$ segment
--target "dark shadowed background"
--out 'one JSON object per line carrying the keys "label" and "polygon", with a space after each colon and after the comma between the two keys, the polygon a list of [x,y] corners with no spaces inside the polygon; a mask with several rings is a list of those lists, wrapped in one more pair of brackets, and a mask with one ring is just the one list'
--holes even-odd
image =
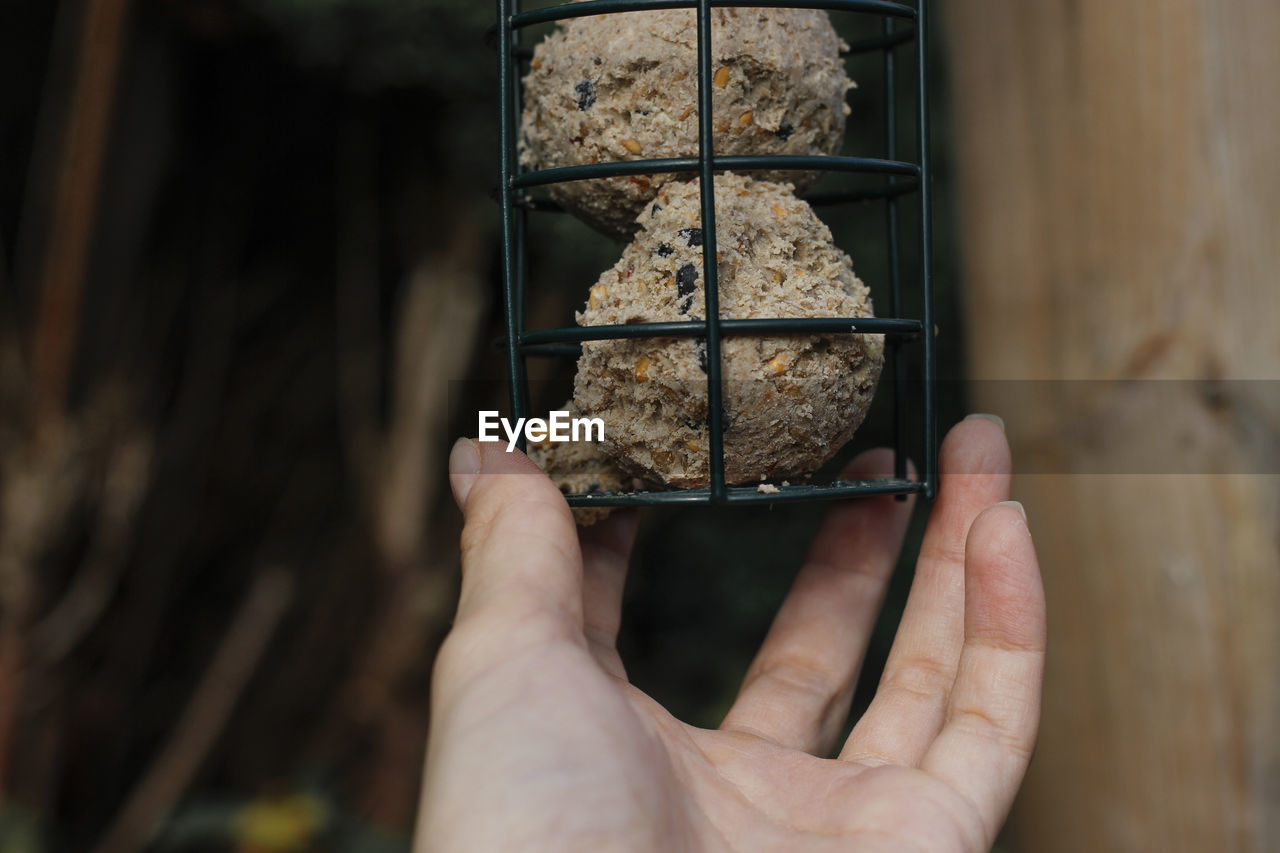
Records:
{"label": "dark shadowed background", "polygon": [[[483,36],[496,10],[473,0],[31,0],[6,4],[0,35],[0,851],[390,851],[407,849],[425,740],[431,660],[455,607],[458,519],[442,469],[453,438],[475,430],[475,409],[506,407],[499,351],[498,259],[496,55]],[[798,564],[821,507],[655,511],[645,521],[632,569],[622,645],[633,679],[691,723],[717,724]],[[534,221],[535,324],[564,326],[621,247],[565,216]],[[962,378],[951,230],[945,82],[935,61],[940,376]],[[876,203],[821,210],[880,304],[887,304],[884,205]],[[883,156],[882,67],[878,56],[853,57],[849,153]],[[877,634],[856,704],[870,696],[910,578],[902,568]],[[884,397],[847,453],[889,441]],[[537,388],[565,389],[572,364],[539,365]],[[912,68],[902,62],[902,137],[912,139]],[[943,383],[943,428],[964,411],[957,383]],[[850,40],[880,23],[836,16],[836,26]],[[919,257],[908,247],[904,280],[913,281]],[[904,204],[907,235],[917,221]]]}

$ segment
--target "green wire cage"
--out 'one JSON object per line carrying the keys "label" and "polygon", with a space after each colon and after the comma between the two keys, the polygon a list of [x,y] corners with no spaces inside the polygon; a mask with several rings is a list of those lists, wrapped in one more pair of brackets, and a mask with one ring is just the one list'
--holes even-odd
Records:
{"label": "green wire cage", "polygon": [[[518,0],[498,0],[497,48],[499,53],[501,220],[506,363],[512,417],[519,419],[530,413],[526,359],[574,354],[583,341],[635,338],[695,337],[706,340],[710,473],[708,488],[565,495],[570,506],[770,503],[877,495],[934,494],[937,487],[929,139],[927,0],[912,6],[886,0],[589,0],[520,12]],[[517,156],[522,68],[533,52],[520,41],[525,28],[580,16],[629,13],[662,9],[696,9],[699,146],[698,156],[601,163],[531,171],[522,169]],[[679,172],[700,176],[706,320],[544,329],[528,329],[526,318],[528,216],[556,214],[557,206],[532,197],[530,189],[567,181]],[[725,335],[883,334],[892,396],[894,476],[870,480],[784,485],[766,494],[754,487],[725,484],[721,344]],[[718,156],[713,149],[711,14],[712,7],[764,7],[818,9],[881,17],[881,34],[852,43],[851,53],[881,52],[884,58],[884,157],[775,155]],[[719,317],[716,248],[716,213],[712,179],[715,172],[756,170],[819,171],[870,174],[878,182],[872,187],[808,197],[810,203],[835,204],[871,201],[884,204],[887,220],[887,251],[890,317],[723,319]],[[914,46],[918,163],[898,159],[895,59],[909,46]],[[919,318],[904,317],[901,254],[904,242],[898,206],[913,194],[919,206],[919,225],[913,241],[919,253]],[[920,444],[912,455],[907,426],[918,416]],[[906,476],[909,455],[921,462],[917,480]],[[916,368],[909,372],[905,349],[918,346]]]}

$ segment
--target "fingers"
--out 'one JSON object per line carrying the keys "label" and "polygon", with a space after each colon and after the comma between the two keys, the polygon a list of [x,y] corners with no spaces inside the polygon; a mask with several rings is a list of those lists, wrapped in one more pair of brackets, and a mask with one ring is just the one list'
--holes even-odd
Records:
{"label": "fingers", "polygon": [[966,551],[966,589],[964,645],[944,727],[920,766],[965,795],[979,811],[991,842],[1004,821],[1028,765],[1038,725],[1046,639],[1045,599],[1034,548],[1020,504],[990,507],[973,523]]}
{"label": "fingers", "polygon": [[[720,728],[751,732],[784,746],[825,755],[843,727],[867,643],[885,592],[888,579],[897,560],[912,505],[887,496],[855,500],[835,505],[829,512],[798,575],[744,681],[738,696]],[[893,462],[892,452],[881,448],[858,456],[845,471],[844,478],[857,479],[891,475]]]}
{"label": "fingers", "polygon": [[465,521],[461,540],[462,586],[454,630],[476,620],[503,628],[490,633],[501,638],[505,650],[551,637],[581,635],[583,620],[582,562],[573,518],[560,493],[547,477],[520,452],[507,453],[501,445],[459,440],[450,456],[450,480]]}
{"label": "fingers", "polygon": [[1008,498],[1011,466],[1010,453],[1001,423],[987,418],[970,416],[950,430],[940,450],[940,490],[928,522],[909,598],[875,698],[854,728],[839,757],[874,764],[917,765],[942,726],[963,643],[964,619],[964,545],[972,522],[984,509]]}
{"label": "fingers", "polygon": [[615,677],[626,679],[625,670],[616,649],[616,641],[621,619],[621,609],[628,565],[638,526],[639,516],[635,510],[615,511],[606,519],[580,531],[579,539],[583,560],[583,588],[584,630],[589,645],[603,667]]}

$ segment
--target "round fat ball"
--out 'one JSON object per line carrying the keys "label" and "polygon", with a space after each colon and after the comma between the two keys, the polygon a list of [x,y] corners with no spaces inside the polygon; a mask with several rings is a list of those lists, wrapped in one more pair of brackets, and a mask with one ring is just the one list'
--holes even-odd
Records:
{"label": "round fat ball", "polygon": [[[525,83],[520,158],[525,167],[541,169],[616,161],[694,156],[699,152],[697,34],[694,10],[684,9],[606,14],[570,19],[537,46]],[[714,143],[716,154],[836,154],[839,150],[849,109],[843,98],[852,86],[840,59],[842,45],[825,11],[770,8],[721,8],[712,10],[712,80]],[[551,186],[551,197],[599,230],[624,238],[635,232],[635,217],[666,182],[694,177],[657,174],[573,182]],[[758,175],[802,186],[815,176],[801,171]]]}
{"label": "round fat ball", "polygon": [[[883,335],[852,333],[819,335],[727,336],[721,339],[725,476],[728,483],[740,484],[812,474],[850,439],[868,411],[883,363]],[[832,243],[831,232],[789,186],[726,173],[715,181],[719,306],[721,319],[842,317],[855,318],[873,316],[868,287],[855,275],[849,257]],[[709,484],[707,354],[705,338],[626,339],[585,342],[575,378],[574,402],[582,414],[604,420],[603,449],[621,468],[640,477],[684,488],[705,487]],[[698,181],[665,185],[639,219],[641,228],[618,261],[591,289],[586,309],[576,315],[582,326],[700,320],[704,315],[703,235]]]}

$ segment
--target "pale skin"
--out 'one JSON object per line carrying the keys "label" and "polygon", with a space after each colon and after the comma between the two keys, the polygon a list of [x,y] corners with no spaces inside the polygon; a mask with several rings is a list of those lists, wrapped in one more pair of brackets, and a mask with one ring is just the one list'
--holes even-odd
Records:
{"label": "pale skin", "polygon": [[[843,743],[838,745],[871,631],[901,546],[911,504],[883,497],[833,503],[728,715],[716,730],[685,725],[629,682],[615,645],[635,518],[623,513],[578,534],[569,509],[553,484],[520,453],[504,453],[500,445],[459,442],[450,458],[451,484],[463,513],[462,586],[456,621],[435,663],[430,736],[415,851],[921,851],[989,851],[1026,771],[1037,729],[1045,646],[1045,604],[1034,547],[1021,507],[1009,503],[1010,454],[1003,430],[995,419],[973,416],[952,428],[941,449],[941,477],[904,614],[874,700]],[[853,460],[848,476],[885,474],[892,457],[878,449]]]}

